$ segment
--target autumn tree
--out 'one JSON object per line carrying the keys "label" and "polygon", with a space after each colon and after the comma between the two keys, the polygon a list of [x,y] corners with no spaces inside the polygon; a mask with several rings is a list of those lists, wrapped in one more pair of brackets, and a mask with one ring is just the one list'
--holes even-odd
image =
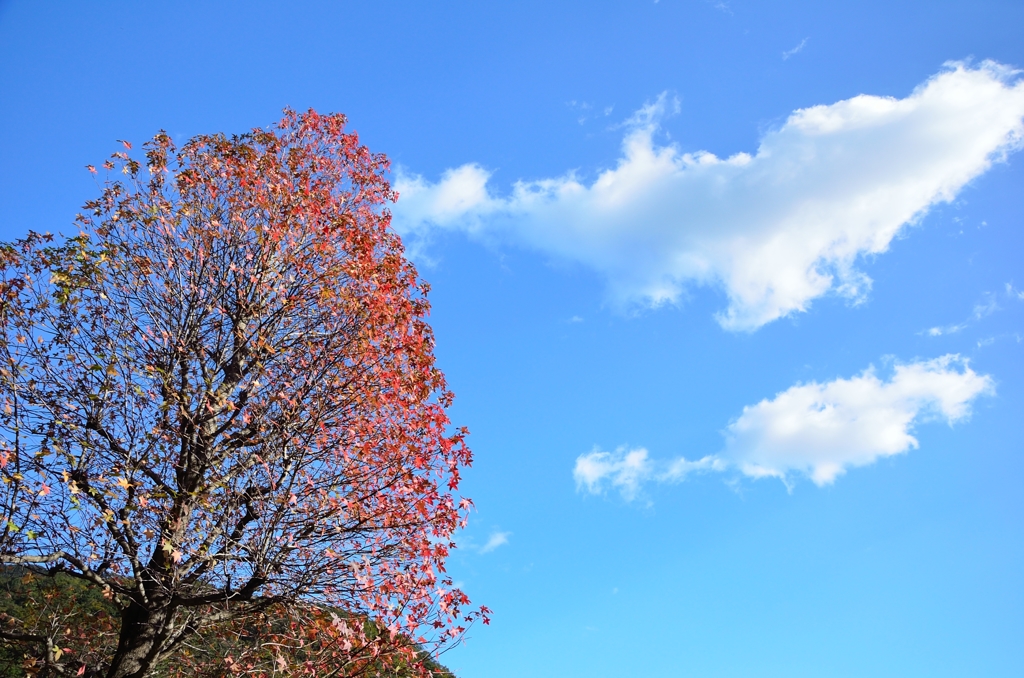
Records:
{"label": "autumn tree", "polygon": [[120,151],[106,163],[102,194],[77,219],[79,235],[65,238],[34,234],[0,248],[0,518],[0,559],[8,576],[73,580],[75,595],[108,602],[113,614],[83,617],[71,598],[39,599],[29,620],[0,612],[0,640],[23,651],[29,673],[140,678],[147,675],[223,674],[349,676],[398,667],[412,675],[430,673],[422,655],[455,641],[487,608],[469,611],[467,598],[445,574],[444,563],[470,502],[456,497],[460,469],[471,462],[464,429],[452,430],[445,411],[453,398],[434,362],[426,291],[389,224],[388,203],[397,198],[386,180],[387,159],[371,153],[345,128],[344,116],[288,112],[276,126],[235,137],[198,136],[178,149],[164,132],[147,143],[144,163]]}

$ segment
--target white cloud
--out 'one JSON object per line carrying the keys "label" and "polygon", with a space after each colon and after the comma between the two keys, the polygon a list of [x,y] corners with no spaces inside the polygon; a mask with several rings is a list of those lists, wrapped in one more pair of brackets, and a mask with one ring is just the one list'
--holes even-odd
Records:
{"label": "white cloud", "polygon": [[664,95],[632,116],[618,163],[588,184],[571,172],[556,178],[517,182],[508,196],[497,195],[489,185],[490,173],[475,163],[446,171],[438,182],[399,172],[395,185],[401,196],[394,209],[396,229],[414,243],[436,229],[456,229],[490,240],[517,243],[592,267],[606,275],[613,301],[654,305],[677,301],[687,285],[716,285],[725,290],[730,303],[717,319],[725,328],[750,331],[780,317],[806,310],[814,299],[832,291],[855,301],[863,299],[872,282],[857,266],[859,257],[884,252],[902,227],[917,220],[934,204],[951,200],[970,181],[1021,145],[1024,134],[1024,84],[1014,71],[989,61],[975,67],[955,62],[902,99],[866,95],[793,112],[780,128],[765,135],[756,153],[720,158],[708,152],[685,153],[675,145],[655,143],[659,119],[674,104]]}
{"label": "white cloud", "polygon": [[511,532],[493,532],[486,543],[480,548],[479,553],[484,554],[493,551],[499,547],[508,543]]}
{"label": "white cloud", "polygon": [[603,491],[604,486],[609,484],[618,489],[626,500],[633,500],[639,492],[641,484],[649,480],[653,471],[648,461],[648,450],[641,448],[629,450],[620,447],[614,453],[604,452],[596,449],[577,458],[573,473],[578,489],[585,489],[595,494]]}
{"label": "white cloud", "polygon": [[849,379],[840,378],[824,383],[797,384],[772,398],[744,408],[742,413],[726,430],[727,444],[722,456],[748,476],[773,476],[783,478],[794,472],[805,474],[818,485],[831,483],[848,468],[870,464],[879,458],[902,453],[919,445],[912,433],[915,423],[933,418],[943,419],[951,425],[970,416],[970,404],[977,396],[994,393],[994,383],[990,376],[976,374],[958,355],[947,355],[936,359],[896,365],[889,381],[880,380],[872,367]]}
{"label": "white cloud", "polygon": [[726,443],[722,452],[693,461],[682,458],[662,462],[650,459],[646,449],[619,449],[612,453],[595,450],[577,458],[574,473],[578,488],[599,494],[607,485],[619,489],[626,500],[638,497],[645,482],[678,482],[691,472],[736,470],[750,477],[777,477],[788,484],[794,474],[807,476],[819,486],[831,483],[849,468],[871,464],[880,458],[903,453],[919,445],[912,432],[918,423],[941,419],[951,425],[970,417],[972,400],[995,392],[993,378],[975,373],[960,356],[950,354],[931,360],[895,365],[889,380],[880,379],[871,367],[855,377],[799,384],[751,406],[744,407],[741,415],[725,428]]}

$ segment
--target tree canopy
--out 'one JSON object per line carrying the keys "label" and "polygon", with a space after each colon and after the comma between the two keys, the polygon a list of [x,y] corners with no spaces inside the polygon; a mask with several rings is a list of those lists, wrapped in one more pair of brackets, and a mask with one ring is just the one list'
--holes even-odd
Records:
{"label": "tree canopy", "polygon": [[[197,136],[179,148],[162,132],[146,144],[144,162],[119,151],[105,165],[101,196],[86,205],[73,238],[32,233],[0,250],[0,562],[38,577],[71,578],[93,606],[98,592],[117,614],[94,616],[96,629],[79,638],[69,625],[76,612],[56,604],[27,619],[0,613],[0,639],[25,651],[27,669],[51,675],[91,675],[117,678],[213,671],[267,675],[361,675],[394,665],[429,674],[420,647],[434,652],[457,639],[487,608],[472,610],[443,567],[470,502],[456,494],[462,468],[471,462],[464,429],[452,429],[446,411],[453,397],[434,361],[426,290],[389,225],[388,203],[397,198],[386,179],[388,163],[345,131],[345,116],[287,112],[277,125],[238,136]],[[245,639],[230,656],[215,658],[197,649],[226,634]]]}

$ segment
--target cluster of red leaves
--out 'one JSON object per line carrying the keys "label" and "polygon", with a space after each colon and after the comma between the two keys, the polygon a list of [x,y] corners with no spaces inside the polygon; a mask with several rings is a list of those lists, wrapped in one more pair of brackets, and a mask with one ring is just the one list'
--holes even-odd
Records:
{"label": "cluster of red leaves", "polygon": [[[344,116],[288,112],[276,127],[235,137],[200,136],[177,149],[165,133],[148,142],[144,164],[121,152],[104,166],[115,173],[79,220],[81,235],[63,240],[34,234],[0,250],[0,519],[0,560],[7,563],[42,563],[96,586],[121,608],[120,642],[103,669],[112,678],[137,675],[212,633],[231,633],[271,610],[301,611],[306,623],[277,624],[250,635],[263,644],[230,660],[230,672],[266,675],[356,675],[398,662],[426,672],[413,641],[432,651],[457,639],[487,608],[467,613],[468,600],[444,574],[444,564],[469,502],[452,495],[470,458],[463,428],[452,432],[445,410],[453,398],[434,362],[425,286],[389,226],[388,202],[397,198],[386,181],[387,159],[371,153],[344,129]],[[41,658],[57,674],[64,669],[50,654]],[[182,676],[196,668],[176,661]]]}

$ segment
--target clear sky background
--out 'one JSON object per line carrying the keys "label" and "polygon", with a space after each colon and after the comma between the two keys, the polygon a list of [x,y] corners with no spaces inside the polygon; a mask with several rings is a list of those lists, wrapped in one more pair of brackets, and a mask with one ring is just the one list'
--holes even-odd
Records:
{"label": "clear sky background", "polygon": [[773,2],[678,0],[570,3],[521,1],[513,3],[0,2],[0,238],[12,240],[29,230],[73,232],[74,214],[98,189],[85,167],[164,128],[180,141],[199,132],[237,133],[278,120],[283,107],[345,112],[367,146],[392,157],[400,197],[394,220],[431,285],[439,362],[457,396],[452,419],[469,427],[476,460],[463,488],[478,506],[449,565],[472,599],[495,609],[492,626],[472,628],[468,642],[442,659],[463,678],[675,676],[903,677],[1024,676],[1024,152],[1024,90],[1024,2]]}

